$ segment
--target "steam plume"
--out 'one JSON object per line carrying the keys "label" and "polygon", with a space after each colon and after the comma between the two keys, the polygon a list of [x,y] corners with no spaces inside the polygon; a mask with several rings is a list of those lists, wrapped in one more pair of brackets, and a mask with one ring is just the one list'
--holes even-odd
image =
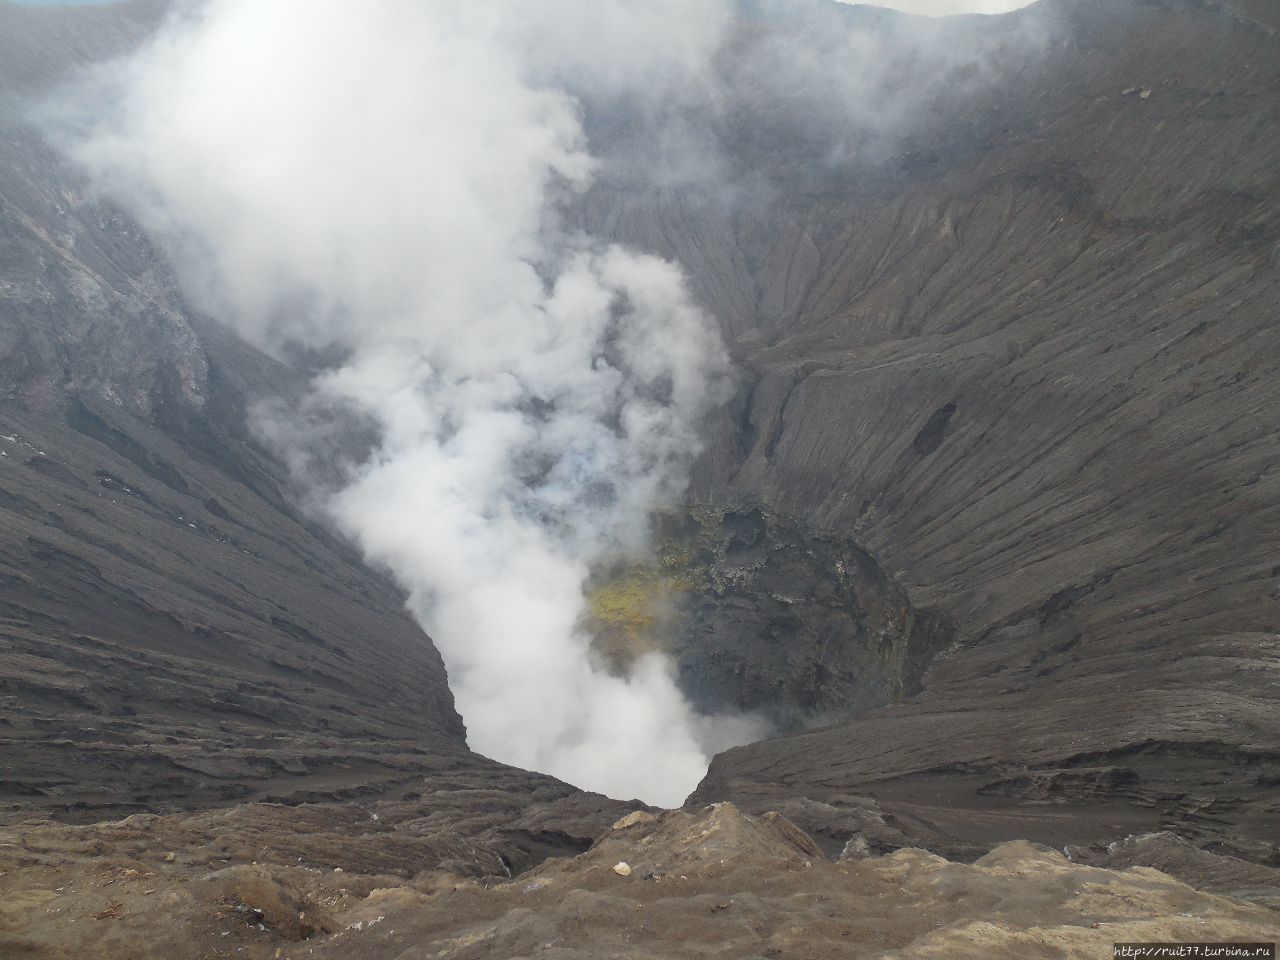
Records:
{"label": "steam plume", "polygon": [[[763,734],[751,717],[697,717],[679,693],[665,659],[649,654],[621,677],[596,664],[580,626],[583,583],[594,563],[641,550],[651,510],[680,498],[703,416],[726,395],[731,375],[724,346],[673,263],[567,230],[558,214],[608,166],[617,180],[653,189],[722,187],[730,168],[715,132],[726,118],[759,112],[779,143],[798,144],[833,166],[902,130],[925,81],[937,84],[980,56],[928,29],[898,25],[899,55],[882,58],[873,35],[851,29],[834,7],[753,0],[746,22],[729,0],[210,0],[181,10],[139,54],[100,73],[94,120],[81,129],[73,153],[98,181],[169,245],[190,296],[270,351],[292,344],[342,359],[316,378],[306,410],[259,409],[256,424],[306,476],[339,476],[319,493],[321,508],[406,587],[413,612],[441,649],[475,750],[612,794],[675,804],[698,782],[710,753]],[[334,464],[314,411],[372,424],[378,437],[370,454]],[[583,116],[640,118],[604,155],[589,151]],[[789,26],[765,38],[746,24],[752,17]]]}
{"label": "steam plume", "polygon": [[[695,717],[660,656],[646,656],[623,678],[596,666],[579,626],[583,582],[594,560],[642,549],[649,512],[680,497],[701,416],[723,396],[730,369],[710,319],[691,303],[679,268],[659,259],[566,233],[556,224],[557,201],[588,185],[594,171],[574,99],[548,84],[555,74],[590,75],[608,89],[643,83],[674,84],[709,61],[723,14],[714,3],[682,14],[681,43],[653,30],[653,5],[622,2],[478,4],[462,0],[215,0],[171,23],[145,51],[113,71],[109,118],[78,147],[78,156],[154,230],[170,238],[188,285],[208,307],[269,348],[291,341],[344,351],[345,361],[316,380],[313,403],[342,408],[377,423],[381,441],[323,504],[331,516],[410,591],[412,609],[440,647],[475,750],[613,794],[677,805],[705,771],[708,753],[761,733],[748,719]],[[282,441],[293,432],[277,413],[259,425]]]}

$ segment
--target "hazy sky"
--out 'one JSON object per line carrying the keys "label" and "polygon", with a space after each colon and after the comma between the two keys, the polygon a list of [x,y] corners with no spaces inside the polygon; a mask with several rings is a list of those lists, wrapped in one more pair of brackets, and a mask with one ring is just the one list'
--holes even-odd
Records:
{"label": "hazy sky", "polygon": [[[885,6],[914,13],[937,16],[960,13],[1001,13],[1028,5],[1028,0],[887,0],[870,5]],[[112,2],[112,0],[12,0],[12,2],[45,5],[90,4]]]}
{"label": "hazy sky", "polygon": [[[867,5],[890,7],[907,12],[932,16],[940,16],[967,13],[993,14],[1006,12],[1028,6],[1031,0],[883,0],[883,2],[872,2]],[[857,0],[844,0],[844,2],[857,2]]]}

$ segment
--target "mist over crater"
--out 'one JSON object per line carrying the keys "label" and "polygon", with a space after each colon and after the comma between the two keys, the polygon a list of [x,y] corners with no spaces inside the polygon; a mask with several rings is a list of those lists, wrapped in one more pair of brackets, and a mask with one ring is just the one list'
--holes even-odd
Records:
{"label": "mist over crater", "polygon": [[[819,179],[885,158],[928,117],[924,104],[941,89],[980,89],[999,68],[981,31],[962,44],[942,43],[929,21],[901,17],[865,30],[861,13],[836,7],[730,3],[544,2],[510,4],[217,0],[176,10],[138,53],[94,71],[92,97],[67,98],[57,112],[67,150],[98,185],[163,241],[192,300],[269,351],[322,358],[301,403],[261,403],[249,412],[254,433],[289,461],[314,510],[333,522],[409,592],[409,608],[443,653],[473,749],[605,793],[675,805],[698,783],[712,754],[767,735],[789,708],[768,698],[708,696],[708,672],[671,659],[683,641],[660,642],[624,663],[603,661],[584,625],[593,570],[651,556],[650,517],[681,504],[711,418],[739,389],[726,340],[739,318],[711,313],[678,261],[617,240],[584,217],[602,190],[643,199],[667,189],[732,209],[770,196],[783,172]],[[882,702],[905,681],[903,670],[870,666],[846,702],[818,693],[802,714]],[[359,423],[364,445],[333,440]],[[1035,41],[1038,31],[1021,22],[1005,27]]]}
{"label": "mist over crater", "polygon": [[1269,0],[1046,0],[992,17],[937,2],[924,15],[830,0],[436,2],[14,4],[0,0],[0,815],[0,955],[165,960],[214,952],[248,957],[599,956],[983,955],[1041,947],[1104,954],[1116,940],[1272,939],[1280,888],[1275,832],[1280,775],[1277,379],[1280,375],[1280,14]]}

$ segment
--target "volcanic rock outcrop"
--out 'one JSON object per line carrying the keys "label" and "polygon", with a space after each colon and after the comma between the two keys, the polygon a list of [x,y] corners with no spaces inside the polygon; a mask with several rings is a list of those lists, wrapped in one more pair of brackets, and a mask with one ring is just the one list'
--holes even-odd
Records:
{"label": "volcanic rock outcrop", "polygon": [[[131,818],[123,823],[8,831],[0,835],[0,950],[33,960],[89,955],[107,960],[170,960],[177,957],[373,960],[422,957],[482,960],[493,957],[622,958],[877,958],[1098,957],[1118,942],[1267,941],[1277,935],[1277,913],[1221,894],[1196,891],[1172,876],[1146,867],[1106,869],[1073,861],[1057,851],[1020,841],[1002,844],[973,864],[954,863],[919,849],[903,849],[886,856],[827,859],[807,835],[777,813],[749,819],[728,803],[689,812],[638,813],[599,827],[600,837],[588,852],[509,878],[497,856],[507,842],[493,826],[464,838],[440,829],[451,799],[445,796],[430,815],[427,802],[298,809],[250,806],[210,814]],[[592,819],[558,801],[536,806],[509,831],[539,823],[574,832]],[[1256,867],[1274,894],[1277,871]],[[474,806],[477,798],[460,794],[451,801]]]}
{"label": "volcanic rock outcrop", "polygon": [[644,563],[626,563],[596,579],[588,594],[592,613],[587,622],[607,658],[624,663],[637,652],[659,648],[678,662],[681,687],[703,713],[740,712],[763,716],[780,733],[836,721],[893,702],[916,690],[932,657],[952,641],[948,619],[936,611],[914,609],[905,593],[857,543],[832,531],[819,532],[754,504],[732,508],[697,507],[656,517],[654,558]]}

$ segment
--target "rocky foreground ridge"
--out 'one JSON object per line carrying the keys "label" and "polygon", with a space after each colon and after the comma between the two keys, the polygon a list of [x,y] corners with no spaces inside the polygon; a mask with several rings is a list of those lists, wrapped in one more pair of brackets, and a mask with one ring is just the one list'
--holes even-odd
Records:
{"label": "rocky foreground ridge", "polygon": [[[611,958],[1027,958],[1097,960],[1116,942],[1272,942],[1280,931],[1280,914],[1260,904],[1280,905],[1280,872],[1219,858],[1203,876],[1217,892],[1195,890],[1167,873],[1123,864],[1124,851],[1054,850],[1022,841],[1002,844],[972,864],[955,863],[916,848],[869,856],[864,837],[851,836],[842,854],[829,859],[809,836],[776,812],[751,819],[727,803],[690,811],[633,812],[605,828],[590,850],[513,877],[497,856],[502,841],[473,809],[470,835],[441,828],[451,799],[445,792],[434,802],[315,808],[251,806],[211,814],[134,818],[114,824],[10,830],[0,836],[0,944],[6,957],[46,960],[71,956],[110,960],[198,958],[389,960],[547,957],[568,960]],[[1177,853],[1176,841],[1157,836],[1136,841]],[[542,823],[551,824],[556,804],[542,804]],[[559,825],[583,825],[582,820],[562,811]],[[1188,865],[1173,855],[1167,870]],[[1117,869],[1089,865],[1110,858]]]}

